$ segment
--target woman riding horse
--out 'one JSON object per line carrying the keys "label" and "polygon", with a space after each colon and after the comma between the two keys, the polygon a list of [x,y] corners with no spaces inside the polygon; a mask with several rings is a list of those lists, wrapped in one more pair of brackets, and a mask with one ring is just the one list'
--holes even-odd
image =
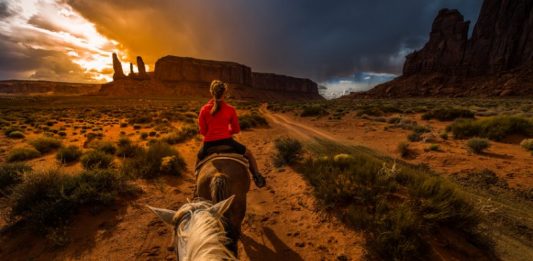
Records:
{"label": "woman riding horse", "polygon": [[235,108],[225,102],[224,97],[228,89],[226,83],[218,80],[213,80],[210,87],[210,92],[213,98],[201,108],[198,121],[200,132],[204,137],[203,144],[198,153],[197,157],[199,162],[209,155],[209,149],[214,147],[223,146],[231,147],[233,152],[243,155],[248,160],[252,176],[255,184],[260,188],[265,186],[265,179],[259,172],[256,161],[251,151],[241,144],[233,139],[232,136],[240,132],[240,128]]}

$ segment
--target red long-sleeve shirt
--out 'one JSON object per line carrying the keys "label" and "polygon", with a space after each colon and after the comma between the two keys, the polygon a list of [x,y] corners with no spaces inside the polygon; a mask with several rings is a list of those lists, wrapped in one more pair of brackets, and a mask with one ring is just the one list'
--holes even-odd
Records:
{"label": "red long-sleeve shirt", "polygon": [[215,115],[211,115],[210,111],[214,105],[214,100],[211,100],[201,108],[199,116],[198,121],[200,132],[204,137],[204,142],[219,140],[224,139],[231,138],[233,134],[236,134],[240,132],[240,128],[235,108],[229,105],[223,101],[220,101],[220,109]]}

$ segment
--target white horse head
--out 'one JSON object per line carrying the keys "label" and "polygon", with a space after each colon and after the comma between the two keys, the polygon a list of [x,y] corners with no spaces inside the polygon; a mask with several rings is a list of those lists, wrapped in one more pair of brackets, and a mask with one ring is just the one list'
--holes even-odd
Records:
{"label": "white horse head", "polygon": [[235,196],[232,196],[214,205],[210,201],[200,200],[187,203],[180,207],[178,211],[156,208],[148,206],[160,219],[174,228],[172,242],[177,252],[177,258],[181,261],[208,260],[237,260],[233,253],[227,249],[225,245],[229,240],[226,235],[222,218],[224,213],[229,209]]}

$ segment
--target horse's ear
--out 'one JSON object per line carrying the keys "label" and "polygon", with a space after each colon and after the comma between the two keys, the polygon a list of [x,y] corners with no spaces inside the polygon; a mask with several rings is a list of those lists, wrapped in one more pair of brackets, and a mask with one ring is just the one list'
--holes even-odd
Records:
{"label": "horse's ear", "polygon": [[230,207],[235,197],[235,195],[233,195],[228,198],[220,202],[219,202],[211,207],[211,211],[220,215],[223,215]]}
{"label": "horse's ear", "polygon": [[158,208],[148,206],[149,209],[158,216],[161,220],[170,225],[176,225],[174,224],[173,223],[173,219],[176,212],[171,210]]}

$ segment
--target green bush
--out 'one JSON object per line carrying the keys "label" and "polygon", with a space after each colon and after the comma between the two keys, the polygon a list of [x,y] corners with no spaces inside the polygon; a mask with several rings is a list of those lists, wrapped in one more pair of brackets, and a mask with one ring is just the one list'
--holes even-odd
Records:
{"label": "green bush", "polygon": [[77,161],[80,157],[82,153],[80,149],[76,146],[75,145],[71,145],[66,147],[61,147],[58,151],[56,155],[56,158],[59,162],[67,164],[70,163]]}
{"label": "green bush", "polygon": [[2,191],[9,187],[17,184],[22,181],[22,176],[24,172],[28,172],[32,170],[30,166],[25,163],[19,162],[13,163],[5,163],[0,165],[0,191]]}
{"label": "green bush", "polygon": [[81,163],[84,169],[88,170],[97,169],[102,169],[109,168],[113,162],[113,156],[97,150],[93,150],[81,156]]}
{"label": "green bush", "polygon": [[55,149],[57,149],[61,147],[61,141],[58,140],[54,138],[50,137],[43,136],[33,140],[29,142],[30,144],[31,145],[41,153],[47,153]]}
{"label": "green bush", "polygon": [[283,138],[279,138],[274,141],[275,149],[276,147],[276,152],[273,158],[273,162],[276,167],[281,167],[281,166],[293,163],[299,160],[302,152],[302,145],[298,140],[287,137]]}
{"label": "green bush", "polygon": [[435,119],[439,120],[440,121],[450,121],[454,120],[458,118],[474,118],[475,114],[471,111],[466,109],[456,108],[448,108],[446,109],[439,109],[428,112],[422,115],[422,119],[426,120]]}
{"label": "green bush", "polygon": [[7,162],[23,161],[33,159],[38,157],[42,155],[41,154],[40,152],[34,148],[30,147],[18,147],[20,148],[15,148],[9,152],[7,158]]}
{"label": "green bush", "polygon": [[178,152],[168,144],[160,142],[157,142],[150,145],[148,149],[132,158],[126,160],[123,165],[123,173],[129,176],[138,177],[149,179],[155,178],[165,174],[179,176],[186,168],[185,162]]}
{"label": "green bush", "polygon": [[247,130],[252,128],[268,126],[268,122],[267,121],[261,114],[254,112],[250,114],[245,114],[239,117],[239,123],[241,130]]}
{"label": "green bush", "polygon": [[5,128],[3,131],[5,136],[9,137],[12,132],[22,132],[22,129],[17,126],[12,126]]}
{"label": "green bush", "polygon": [[524,150],[532,151],[533,153],[533,139],[525,139],[523,140],[522,140],[520,144],[522,148],[526,149]]}
{"label": "green bush", "polygon": [[457,120],[449,126],[447,127],[447,131],[451,131],[456,139],[461,139],[473,137],[480,137],[487,138],[492,140],[499,141],[509,136],[514,135],[533,136],[533,122],[523,117],[511,116],[501,116],[478,120],[469,120],[461,119]]}
{"label": "green bush", "polygon": [[478,154],[483,152],[486,149],[490,147],[490,144],[488,140],[487,139],[479,138],[472,138],[467,141],[467,145],[470,150],[474,153]]}
{"label": "green bush", "polygon": [[9,133],[8,137],[14,139],[21,139],[25,137],[24,133],[20,131],[13,131]]}

